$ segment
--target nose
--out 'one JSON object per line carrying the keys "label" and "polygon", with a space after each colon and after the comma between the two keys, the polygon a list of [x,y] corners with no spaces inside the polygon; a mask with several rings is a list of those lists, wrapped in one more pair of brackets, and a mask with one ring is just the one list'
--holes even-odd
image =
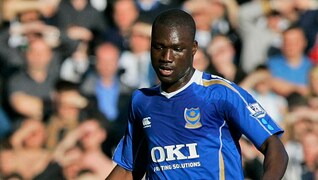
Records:
{"label": "nose", "polygon": [[173,58],[172,59],[173,53],[173,51],[171,49],[167,48],[163,53],[163,60],[169,62],[171,62]]}

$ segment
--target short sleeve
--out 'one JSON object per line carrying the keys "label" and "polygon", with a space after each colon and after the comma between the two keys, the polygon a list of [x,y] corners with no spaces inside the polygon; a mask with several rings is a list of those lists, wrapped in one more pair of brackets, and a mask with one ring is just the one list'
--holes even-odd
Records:
{"label": "short sleeve", "polygon": [[284,132],[267,113],[264,109],[248,92],[236,85],[233,85],[233,88],[227,88],[226,92],[227,91],[225,99],[226,99],[224,107],[224,111],[230,123],[234,125],[238,129],[247,137],[252,141],[258,149],[270,135],[276,134],[280,135]]}

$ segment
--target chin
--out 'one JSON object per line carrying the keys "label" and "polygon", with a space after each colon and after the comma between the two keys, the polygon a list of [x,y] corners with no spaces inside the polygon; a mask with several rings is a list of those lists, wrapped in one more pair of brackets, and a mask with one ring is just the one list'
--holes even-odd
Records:
{"label": "chin", "polygon": [[165,76],[158,76],[159,79],[161,83],[166,84],[170,84],[174,82],[174,80],[170,75],[169,77]]}

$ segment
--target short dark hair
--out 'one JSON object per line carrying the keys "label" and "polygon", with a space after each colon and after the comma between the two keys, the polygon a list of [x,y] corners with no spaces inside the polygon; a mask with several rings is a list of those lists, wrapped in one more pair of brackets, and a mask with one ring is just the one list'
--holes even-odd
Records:
{"label": "short dark hair", "polygon": [[308,106],[308,99],[300,94],[296,92],[289,94],[286,99],[287,99],[288,107],[289,111],[292,111],[297,108],[303,106]]}
{"label": "short dark hair", "polygon": [[193,39],[194,40],[195,35],[196,31],[196,27],[195,22],[192,16],[186,12],[182,10],[178,9],[171,9],[164,11],[156,17],[153,23],[152,28],[152,30],[153,34],[156,29],[154,27],[159,24],[164,24],[165,26],[172,27],[179,27],[188,31]]}
{"label": "short dark hair", "polygon": [[299,30],[300,31],[305,35],[304,29],[297,23],[293,23],[287,27],[283,32],[283,34],[284,34],[289,31],[294,30]]}
{"label": "short dark hair", "polygon": [[81,91],[79,89],[79,84],[75,83],[65,80],[59,79],[55,84],[55,88],[56,92],[60,93],[61,92],[74,90],[75,91],[79,91],[77,92]]}

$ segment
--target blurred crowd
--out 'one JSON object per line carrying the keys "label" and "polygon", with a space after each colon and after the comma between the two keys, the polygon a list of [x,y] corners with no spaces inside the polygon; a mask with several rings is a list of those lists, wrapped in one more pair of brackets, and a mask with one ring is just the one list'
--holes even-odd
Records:
{"label": "blurred crowd", "polygon": [[[196,38],[199,44],[199,49],[194,58],[193,65],[196,69],[218,75],[236,83],[252,94],[275,121],[284,128],[285,132],[282,138],[290,158],[286,174],[284,180],[309,180],[318,179],[318,0],[154,0],[1,0],[0,5],[0,138],[0,179],[64,179],[71,180],[90,179],[104,179],[115,165],[111,160],[112,154],[125,130],[129,103],[132,92],[137,88],[150,87],[159,83],[151,66],[150,54],[151,34],[151,24],[158,13],[171,8],[179,8],[188,12],[194,17],[197,29]],[[243,164],[246,179],[260,179],[262,172],[262,156],[246,138],[242,137],[241,141]]]}

